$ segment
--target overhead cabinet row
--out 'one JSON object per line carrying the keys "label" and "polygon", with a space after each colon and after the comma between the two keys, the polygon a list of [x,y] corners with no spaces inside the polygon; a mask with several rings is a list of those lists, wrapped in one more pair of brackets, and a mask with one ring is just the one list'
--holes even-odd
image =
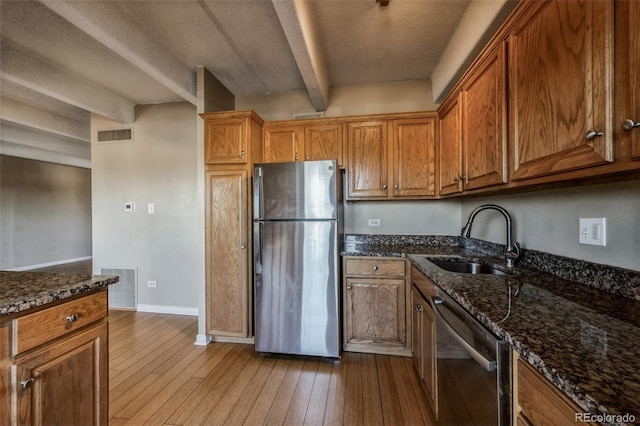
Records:
{"label": "overhead cabinet row", "polygon": [[551,1],[547,2],[526,1],[521,4],[468,71],[439,109],[440,123],[439,194],[444,196],[464,192],[488,191],[568,180],[581,179],[639,169],[640,147],[640,79],[636,70],[640,65],[640,37],[633,27],[640,18],[640,5],[636,2]]}

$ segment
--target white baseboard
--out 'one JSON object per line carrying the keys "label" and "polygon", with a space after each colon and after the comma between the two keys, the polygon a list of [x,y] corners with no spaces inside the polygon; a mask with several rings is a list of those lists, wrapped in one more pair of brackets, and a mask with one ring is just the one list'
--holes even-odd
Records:
{"label": "white baseboard", "polygon": [[196,340],[194,344],[194,345],[205,346],[212,342],[212,337],[209,335],[205,335],[199,334],[196,336]]}
{"label": "white baseboard", "polygon": [[25,271],[33,269],[38,269],[52,266],[56,266],[71,263],[89,260],[91,260],[93,256],[85,256],[87,257],[82,257],[57,261],[50,262],[39,264],[29,265],[20,267],[5,269],[8,271]]}
{"label": "white baseboard", "polygon": [[164,314],[185,315],[190,316],[198,316],[198,308],[184,307],[169,306],[157,305],[153,305],[137,304],[137,311],[140,312],[161,313]]}

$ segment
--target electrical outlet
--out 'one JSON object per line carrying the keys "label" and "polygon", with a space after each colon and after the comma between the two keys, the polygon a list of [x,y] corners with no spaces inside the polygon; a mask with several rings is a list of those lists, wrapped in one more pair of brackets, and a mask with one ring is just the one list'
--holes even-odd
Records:
{"label": "electrical outlet", "polygon": [[601,246],[606,246],[606,218],[579,218],[579,244]]}
{"label": "electrical outlet", "polygon": [[372,218],[368,219],[368,226],[371,227],[377,227],[381,226],[381,222],[380,219],[370,219]]}
{"label": "electrical outlet", "polygon": [[135,202],[125,202],[124,207],[125,212],[135,212]]}
{"label": "electrical outlet", "polygon": [[155,214],[155,207],[154,203],[148,203],[148,214]]}
{"label": "electrical outlet", "polygon": [[157,281],[150,281],[152,280],[148,281],[148,288],[156,288],[157,286]]}

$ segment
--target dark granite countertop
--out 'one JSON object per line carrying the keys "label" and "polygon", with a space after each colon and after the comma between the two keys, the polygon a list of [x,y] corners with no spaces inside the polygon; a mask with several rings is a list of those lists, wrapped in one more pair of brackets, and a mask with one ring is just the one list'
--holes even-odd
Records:
{"label": "dark granite countertop", "polygon": [[[436,240],[433,244],[420,241],[385,243],[381,240],[365,243],[347,240],[342,251],[342,255],[407,257],[415,266],[495,334],[506,341],[526,360],[587,412],[596,415],[614,415],[606,419],[605,424],[624,424],[614,416],[627,414],[635,416],[635,422],[640,422],[640,302],[631,297],[626,297],[529,268],[515,268],[507,275],[477,275],[448,272],[436,266],[426,258],[445,260],[458,257],[504,267],[503,259],[458,246],[457,242]],[[635,271],[625,271],[631,274],[634,285],[638,280]]]}
{"label": "dark granite countertop", "polygon": [[92,291],[118,282],[119,278],[115,276],[110,276],[64,273],[0,271],[0,317],[11,315],[83,293]]}

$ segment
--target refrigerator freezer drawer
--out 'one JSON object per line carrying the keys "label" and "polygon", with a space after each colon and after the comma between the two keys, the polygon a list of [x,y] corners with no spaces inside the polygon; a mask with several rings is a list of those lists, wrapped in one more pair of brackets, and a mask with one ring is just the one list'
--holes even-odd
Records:
{"label": "refrigerator freezer drawer", "polygon": [[266,352],[339,357],[339,315],[337,221],[319,221],[254,222],[255,292],[255,346],[257,351]]}

